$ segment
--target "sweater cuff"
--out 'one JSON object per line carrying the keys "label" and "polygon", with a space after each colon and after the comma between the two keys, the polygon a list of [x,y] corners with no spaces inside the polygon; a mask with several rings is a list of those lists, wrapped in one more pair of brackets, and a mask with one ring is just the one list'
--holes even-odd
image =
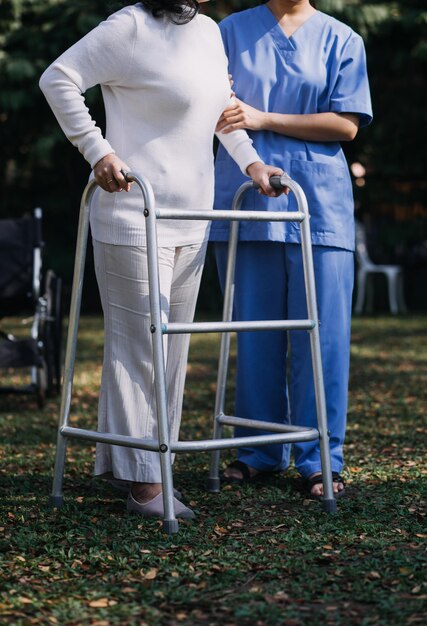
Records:
{"label": "sweater cuff", "polygon": [[230,133],[217,132],[216,135],[227,151],[233,159],[238,165],[244,175],[248,176],[246,169],[250,165],[255,162],[263,162],[260,158],[257,152],[253,146],[251,140],[245,131],[241,130],[237,130]]}
{"label": "sweater cuff", "polygon": [[104,157],[109,154],[115,153],[115,150],[111,146],[108,141],[102,138],[94,144],[88,150],[84,151],[83,155],[86,160],[90,163],[92,170],[100,159]]}
{"label": "sweater cuff", "polygon": [[248,143],[240,143],[236,148],[232,156],[240,168],[242,172],[245,176],[250,176],[247,172],[247,167],[253,163],[258,162],[263,163],[258,154],[256,150]]}

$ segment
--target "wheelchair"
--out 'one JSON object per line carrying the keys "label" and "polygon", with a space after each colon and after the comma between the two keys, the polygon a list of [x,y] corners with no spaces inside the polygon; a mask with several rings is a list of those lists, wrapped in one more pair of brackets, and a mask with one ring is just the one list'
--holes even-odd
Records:
{"label": "wheelchair", "polygon": [[[43,407],[47,397],[52,397],[58,394],[61,386],[62,334],[63,321],[62,302],[62,279],[52,270],[43,271],[42,209],[35,208],[32,215],[26,215],[17,219],[0,219],[0,226],[0,394],[35,394],[39,408]],[[28,383],[2,384],[1,379],[15,381],[13,374],[21,373],[23,367],[28,370]],[[21,321],[18,330],[9,327],[15,325],[18,315]]]}

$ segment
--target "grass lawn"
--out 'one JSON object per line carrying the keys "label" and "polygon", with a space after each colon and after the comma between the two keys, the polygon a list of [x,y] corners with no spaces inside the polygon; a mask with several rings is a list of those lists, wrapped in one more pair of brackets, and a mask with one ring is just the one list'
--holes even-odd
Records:
{"label": "grass lawn", "polygon": [[[348,483],[347,497],[339,501],[338,515],[329,515],[294,489],[295,473],[292,469],[264,484],[225,487],[218,496],[203,491],[209,457],[202,453],[179,456],[174,468],[175,483],[198,516],[195,522],[180,522],[180,532],[170,537],[162,533],[160,521],[145,521],[125,513],[125,495],[91,476],[95,448],[82,442],[69,442],[64,488],[65,506],[57,511],[46,507],[51,487],[59,400],[49,400],[44,410],[38,410],[34,397],[0,396],[0,623],[14,625],[171,626],[192,624],[234,626],[365,625],[425,625],[427,604],[426,569],[426,472],[425,457],[427,393],[427,326],[425,316],[355,318],[353,325],[352,361],[345,475]],[[209,436],[214,397],[218,336],[194,335],[192,340],[181,438]],[[95,427],[103,340],[100,318],[83,318],[81,326],[71,423],[83,427]]]}

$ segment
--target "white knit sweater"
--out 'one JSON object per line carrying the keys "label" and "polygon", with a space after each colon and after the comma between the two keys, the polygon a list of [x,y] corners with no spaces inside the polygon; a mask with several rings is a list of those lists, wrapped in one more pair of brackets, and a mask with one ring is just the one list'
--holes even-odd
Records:
{"label": "white knit sweater", "polygon": [[[153,187],[157,208],[211,209],[213,202],[213,137],[218,119],[230,101],[227,62],[218,28],[214,21],[200,14],[187,24],[178,26],[167,18],[155,18],[139,3],[116,12],[60,56],[44,73],[40,81],[40,86],[65,134],[79,150],[92,167],[105,155],[114,152],[127,164],[130,170],[147,178]],[[139,246],[145,245],[145,228],[140,189],[135,184],[130,191],[110,194],[99,189],[95,193],[91,215],[91,226],[94,239],[108,243]],[[207,235],[207,222],[183,220],[158,220],[159,245],[176,246],[199,242]],[[236,131],[219,137],[244,173],[248,165],[260,159],[245,131]],[[106,114],[106,132],[105,139],[88,112],[82,93],[96,84],[101,84]]]}

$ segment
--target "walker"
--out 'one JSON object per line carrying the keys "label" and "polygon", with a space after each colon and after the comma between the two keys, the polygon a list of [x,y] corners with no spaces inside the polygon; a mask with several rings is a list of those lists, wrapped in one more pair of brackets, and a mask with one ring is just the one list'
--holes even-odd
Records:
{"label": "walker", "polygon": [[[169,534],[179,532],[173,506],[173,483],[171,454],[181,452],[212,451],[208,488],[212,492],[220,491],[219,464],[220,450],[240,447],[245,445],[258,446],[271,443],[288,443],[319,440],[324,490],[323,509],[328,512],[336,512],[336,502],[333,489],[322,366],[308,207],[305,195],[300,186],[286,174],[272,177],[270,181],[275,188],[288,187],[296,196],[298,212],[241,211],[244,194],[256,185],[251,181],[243,183],[235,195],[231,210],[197,211],[170,209],[156,209],[153,189],[148,181],[133,173],[126,173],[126,180],[135,183],[141,189],[146,227],[152,343],[159,439],[141,439],[72,427],[69,423],[78,330],[89,223],[90,206],[97,183],[93,180],[88,183],[82,195],[77,239],[61,402],[52,493],[49,502],[51,507],[61,507],[63,503],[63,479],[67,439],[80,439],[159,452],[160,456],[164,509],[163,530]],[[223,414],[230,345],[230,332],[261,331],[267,330],[300,330],[309,332],[313,369],[318,428],[306,428],[252,420]],[[227,273],[222,322],[161,323],[161,315],[156,224],[157,219],[231,220]],[[292,221],[300,224],[301,240],[308,319],[302,320],[232,321],[235,264],[239,222],[244,220],[255,221]],[[208,440],[170,441],[168,423],[163,335],[175,333],[205,333],[222,332],[218,369],[213,438]],[[269,434],[240,437],[222,437],[224,425],[240,426],[267,431]]]}

